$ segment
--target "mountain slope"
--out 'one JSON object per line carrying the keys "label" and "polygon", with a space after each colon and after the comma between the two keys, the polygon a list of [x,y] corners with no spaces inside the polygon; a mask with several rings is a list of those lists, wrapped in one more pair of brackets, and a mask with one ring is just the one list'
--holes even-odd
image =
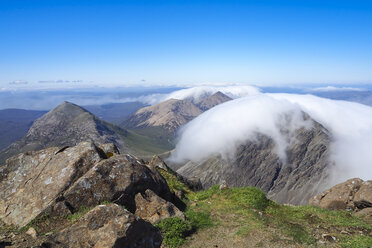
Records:
{"label": "mountain slope", "polygon": [[325,189],[330,165],[329,160],[329,152],[330,138],[326,129],[318,123],[311,119],[312,125],[311,129],[301,128],[296,131],[286,152],[286,159],[284,160],[279,158],[276,152],[276,147],[274,141],[269,137],[258,133],[256,141],[247,141],[245,144],[238,147],[233,158],[228,159],[224,159],[218,156],[211,157],[201,162],[197,163],[191,161],[180,167],[177,172],[184,176],[189,178],[198,177],[205,188],[225,182],[230,186],[238,187],[245,186],[255,186],[268,193],[270,198],[280,203],[302,204],[306,204],[310,197]]}
{"label": "mountain slope", "polygon": [[202,112],[196,105],[191,102],[186,100],[181,100],[171,99],[160,103],[153,106],[146,107],[139,110],[133,115],[125,121],[124,126],[127,128],[134,128],[157,127],[161,127],[165,129],[171,133],[174,133],[178,128],[202,113]]}
{"label": "mountain slope", "polygon": [[12,143],[23,137],[27,132],[32,124],[34,120],[46,113],[46,111],[27,110],[19,109],[5,109],[0,111],[0,150],[6,147]]}
{"label": "mountain slope", "polygon": [[64,102],[35,121],[25,136],[21,139],[0,152],[0,165],[8,158],[16,154],[33,150],[38,150],[49,147],[60,146],[72,146],[87,140],[92,140],[98,144],[113,143],[119,147],[119,149],[123,149],[124,144],[118,132],[119,131],[126,132],[123,130],[99,119],[84,109],[74,104],[68,102]]}

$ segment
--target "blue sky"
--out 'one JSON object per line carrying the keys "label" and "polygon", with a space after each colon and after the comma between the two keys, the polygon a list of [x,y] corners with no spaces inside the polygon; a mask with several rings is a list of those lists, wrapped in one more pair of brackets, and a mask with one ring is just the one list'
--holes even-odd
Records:
{"label": "blue sky", "polygon": [[302,83],[372,83],[372,1],[309,1],[305,0],[289,1],[192,1],[140,1],[101,1],[89,0],[85,1],[31,0],[26,1],[10,0],[0,0],[0,87],[11,87],[10,82],[26,81],[34,85],[39,81],[80,80],[89,85],[161,84],[234,83],[268,84],[275,85]]}

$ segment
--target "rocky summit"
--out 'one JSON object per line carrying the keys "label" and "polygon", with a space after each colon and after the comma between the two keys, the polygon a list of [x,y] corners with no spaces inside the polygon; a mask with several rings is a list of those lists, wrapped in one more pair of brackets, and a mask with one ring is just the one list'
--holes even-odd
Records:
{"label": "rocky summit", "polygon": [[34,121],[33,125],[30,128],[25,136],[18,141],[13,143],[9,146],[1,151],[0,152],[0,164],[4,163],[6,159],[21,152],[34,151],[50,147],[63,146],[73,146],[83,141],[90,140],[98,144],[113,143],[120,148],[119,149],[123,148],[124,144],[119,134],[114,130],[113,125],[107,123],[99,119],[89,112],[82,108],[74,104],[67,102],[63,102],[63,103]]}
{"label": "rocky summit", "polygon": [[[286,159],[280,159],[276,152],[276,146],[274,142],[270,137],[258,133],[257,138],[253,141],[249,141],[238,147],[233,158],[223,158],[220,156],[214,156],[200,162],[188,162],[179,168],[179,165],[172,165],[173,168],[178,168],[177,172],[185,177],[192,178],[199,178],[204,188],[208,188],[216,184],[220,184],[224,182],[230,187],[253,186],[257,187],[266,192],[270,198],[280,203],[287,203],[299,205],[307,203],[311,196],[319,193],[328,186],[328,179],[327,169],[330,165],[328,153],[330,142],[330,138],[328,132],[322,125],[311,119],[308,115],[304,114],[304,118],[312,122],[312,127],[308,129],[303,127],[296,130],[292,137],[287,136],[291,141],[286,153]],[[282,130],[285,134],[290,132],[284,126]]]}
{"label": "rocky summit", "polygon": [[[76,215],[83,209],[89,210],[83,218],[52,236],[44,237],[39,243],[45,242],[43,247],[90,247],[89,244],[95,244],[95,247],[160,247],[162,238],[158,230],[150,224],[162,219],[175,216],[184,217],[183,213],[177,208],[178,203],[175,194],[171,192],[165,179],[157,170],[153,170],[143,161],[129,154],[120,155],[114,144],[97,145],[92,142],[83,142],[73,147],[51,147],[43,150],[23,153],[8,159],[4,165],[0,167],[0,221],[3,226],[25,227],[29,223],[47,216],[58,219]],[[109,202],[115,203],[100,206],[100,204]]]}
{"label": "rocky summit", "polygon": [[232,100],[233,99],[219,91],[212,95],[202,99],[198,102],[196,104],[201,110],[205,111],[214,107],[222,103]]}

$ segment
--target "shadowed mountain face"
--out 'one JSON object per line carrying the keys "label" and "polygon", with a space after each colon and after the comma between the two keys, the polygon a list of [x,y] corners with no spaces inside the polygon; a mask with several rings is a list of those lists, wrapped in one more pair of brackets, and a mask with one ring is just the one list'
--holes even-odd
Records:
{"label": "shadowed mountain face", "polygon": [[19,109],[5,109],[0,111],[0,150],[4,148],[23,137],[27,132],[32,124],[34,120],[46,113],[46,111],[25,110]]}
{"label": "shadowed mountain face", "polygon": [[160,127],[172,134],[174,134],[179,128],[205,111],[221,103],[231,100],[232,99],[220,92],[217,93],[202,99],[198,102],[194,102],[191,100],[182,100],[170,99],[155,105],[143,108],[139,110],[127,119],[123,124],[124,127],[129,128],[136,129],[152,127]]}
{"label": "shadowed mountain face", "polygon": [[87,140],[91,140],[99,144],[108,143],[114,143],[121,149],[123,148],[124,144],[121,138],[117,133],[119,131],[126,132],[123,130],[113,126],[99,119],[84,109],[74,104],[68,102],[64,102],[35,121],[25,136],[21,139],[0,152],[0,165],[8,158],[18,153],[43,149],[48,147],[61,146],[72,146]]}
{"label": "shadowed mountain face", "polygon": [[239,147],[236,151],[233,159],[224,159],[219,156],[215,156],[198,163],[189,162],[179,168],[177,172],[186,177],[191,178],[195,177],[200,178],[203,187],[207,188],[215,184],[219,184],[226,182],[228,186],[240,187],[241,186],[255,186],[268,193],[270,198],[280,203],[303,204],[307,203],[310,197],[324,190],[327,186],[328,170],[330,166],[329,159],[329,152],[330,138],[326,129],[315,121],[311,120],[313,124],[311,129],[299,128],[295,133],[286,152],[286,159],[280,159],[276,152],[276,146],[273,140],[267,136],[258,133],[256,141],[249,141]]}

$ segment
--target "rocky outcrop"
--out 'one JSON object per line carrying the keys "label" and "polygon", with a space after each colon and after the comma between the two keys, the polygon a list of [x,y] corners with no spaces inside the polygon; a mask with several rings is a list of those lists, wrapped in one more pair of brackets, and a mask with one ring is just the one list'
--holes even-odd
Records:
{"label": "rocky outcrop", "polygon": [[74,147],[49,148],[41,151],[24,153],[8,159],[5,165],[1,167],[0,198],[0,219],[5,223],[22,227],[38,216],[47,214],[60,216],[76,212],[82,207],[92,207],[105,201],[118,203],[134,213],[136,209],[134,198],[137,193],[144,193],[148,188],[167,201],[172,201],[173,197],[165,180],[158,171],[152,171],[142,161],[131,155],[111,155],[116,152],[115,145],[101,145],[101,149],[91,142],[83,142]]}
{"label": "rocky outcrop", "polygon": [[[309,202],[312,205],[318,206],[324,208],[330,209],[349,210],[359,211],[363,209],[372,208],[372,181],[364,181],[358,178],[354,178],[342,183],[338,184],[322,193],[311,198]],[[364,212],[369,213],[368,209],[363,211]]]}
{"label": "rocky outcrop", "polygon": [[67,102],[63,102],[63,103],[36,120],[34,122],[25,136],[0,152],[0,165],[4,163],[6,159],[19,153],[44,149],[49,147],[64,146],[73,146],[83,141],[91,140],[97,144],[113,143],[122,150],[124,145],[119,133],[125,133],[125,130],[119,128],[105,122],[96,117],[84,109],[74,104]]}
{"label": "rocky outcrop", "polygon": [[134,202],[135,195],[150,189],[157,194],[167,200],[171,200],[171,194],[165,179],[156,171],[152,171],[145,166],[141,161],[134,157],[129,154],[113,156],[96,164],[85,174],[81,177],[65,191],[61,198],[73,209],[78,209],[82,206],[94,206],[104,201],[109,201],[117,203],[124,206],[129,210],[134,212],[136,208]]}
{"label": "rocky outcrop", "polygon": [[18,226],[23,226],[39,215],[54,203],[66,189],[82,176],[96,163],[102,160],[104,156],[92,142],[84,142],[74,147],[68,148],[50,148],[40,151],[23,153],[9,159],[1,168],[2,174],[0,184],[0,219],[7,224],[12,224]]}
{"label": "rocky outcrop", "polygon": [[136,217],[130,212],[115,204],[111,204],[107,205],[100,205],[91,210],[74,224],[49,238],[41,247],[57,248],[74,247],[78,248],[93,247],[108,247],[117,248],[121,247],[134,248],[153,248],[160,247],[162,240],[162,236],[158,229],[151,225],[150,223]]}
{"label": "rocky outcrop", "polygon": [[183,219],[185,219],[183,212],[178,209],[172,202],[168,202],[161,198],[152,191],[148,189],[143,193],[139,193],[135,196],[135,200],[136,208],[135,214],[140,217],[152,223],[155,223],[165,218],[176,217]]}
{"label": "rocky outcrop", "polygon": [[[291,135],[287,135],[290,143],[286,151],[286,159],[278,158],[276,145],[270,137],[258,133],[255,140],[248,141],[244,144],[238,147],[233,158],[223,158],[219,156],[211,157],[203,161],[197,163],[190,161],[176,171],[183,176],[189,178],[199,178],[204,188],[224,182],[230,187],[254,186],[259,188],[268,193],[268,197],[280,203],[302,204],[306,204],[311,197],[325,189],[327,182],[329,162],[328,150],[330,143],[330,139],[327,130],[322,126],[304,114],[304,118],[312,123],[312,128],[300,128]],[[284,125],[281,131],[290,134]]]}

